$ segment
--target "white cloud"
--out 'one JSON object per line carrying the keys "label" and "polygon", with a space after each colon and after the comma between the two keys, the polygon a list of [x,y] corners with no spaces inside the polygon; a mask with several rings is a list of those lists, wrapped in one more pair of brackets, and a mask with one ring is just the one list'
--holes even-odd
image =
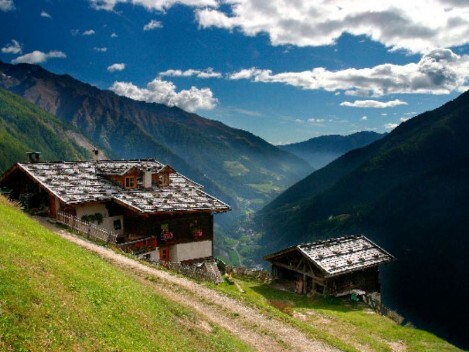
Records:
{"label": "white cloud", "polygon": [[363,0],[358,2],[346,0],[315,1],[305,0],[271,0],[267,1],[251,0],[231,0],[223,2],[228,6],[224,9],[206,7],[196,10],[196,19],[202,28],[216,27],[229,30],[238,29],[247,36],[253,36],[264,33],[268,35],[273,45],[318,46],[335,44],[339,37],[346,33],[358,36],[365,35],[393,50],[403,49],[414,53],[418,52],[422,53],[435,48],[449,48],[469,43],[469,4],[465,1],[437,0],[432,1],[424,0]]}
{"label": "white cloud", "polygon": [[110,36],[112,38],[116,38],[119,36],[117,34],[113,32]]}
{"label": "white cloud", "polygon": [[222,78],[222,74],[218,72],[215,72],[212,67],[211,69],[210,67],[203,70],[198,70],[192,69],[184,70],[186,71],[170,69],[159,74],[160,76],[179,77],[188,77],[195,76],[198,78],[208,79],[209,78]]}
{"label": "white cloud", "polygon": [[390,108],[401,105],[407,105],[407,103],[398,99],[393,100],[385,102],[382,102],[374,100],[355,100],[354,102],[350,102],[346,101],[341,103],[342,104],[339,105],[348,107],[367,108]]}
{"label": "white cloud", "polygon": [[232,108],[231,110],[236,113],[253,117],[260,117],[264,116],[263,114],[257,111],[250,110],[238,108]]}
{"label": "white cloud", "polygon": [[218,101],[213,95],[213,92],[208,88],[204,88],[200,89],[192,86],[189,90],[176,91],[176,87],[172,82],[161,80],[160,78],[156,78],[147,84],[146,88],[141,88],[129,82],[115,82],[110,89],[119,95],[127,97],[136,100],[152,103],[160,103],[171,107],[176,106],[191,112],[198,110],[211,110],[217,105]]}
{"label": "white cloud", "polygon": [[384,125],[385,129],[390,130],[394,129],[400,124],[394,123],[388,123]]}
{"label": "white cloud", "polygon": [[81,34],[84,36],[90,36],[95,34],[95,31],[92,29],[90,29],[85,31]]}
{"label": "white cloud", "polygon": [[11,61],[13,64],[24,63],[34,64],[47,62],[46,61],[49,59],[56,58],[66,58],[66,54],[61,51],[50,51],[46,53],[36,50],[32,52],[19,57]]}
{"label": "white cloud", "polygon": [[17,41],[13,39],[12,38],[11,42],[1,49],[1,52],[7,54],[21,54],[22,52],[22,48],[21,44]]}
{"label": "white cloud", "polygon": [[14,2],[11,0],[0,0],[0,11],[4,11],[5,12],[10,11],[15,9]]}
{"label": "white cloud", "polygon": [[46,11],[42,10],[40,14],[41,17],[43,17],[47,18],[52,19],[52,16],[48,13]]}
{"label": "white cloud", "polygon": [[365,121],[369,119],[368,118],[365,114],[365,116],[363,116],[362,115],[361,120]]}
{"label": "white cloud", "polygon": [[92,49],[98,52],[107,52],[108,49],[105,47],[95,47]]}
{"label": "white cloud", "polygon": [[128,4],[137,5],[141,6],[150,11],[164,11],[170,8],[175,5],[179,4],[188,6],[193,7],[218,7],[218,4],[216,0],[89,0],[93,8],[100,10],[105,10],[112,11],[116,5],[121,4]]}
{"label": "white cloud", "polygon": [[411,119],[411,117],[401,117],[400,120],[400,122],[405,122]]}
{"label": "white cloud", "polygon": [[469,55],[460,56],[447,49],[435,49],[424,55],[418,63],[412,63],[404,65],[384,64],[369,68],[358,69],[352,68],[336,71],[331,71],[321,67],[307,71],[295,72],[286,72],[273,74],[271,70],[253,68],[240,70],[227,76],[228,79],[248,79],[254,82],[275,83],[281,83],[309,90],[325,90],[330,92],[343,91],[349,95],[373,96],[377,97],[390,94],[448,94],[459,89],[467,84],[466,80],[469,78]]}
{"label": "white cloud", "polygon": [[123,63],[115,63],[107,67],[107,70],[110,72],[123,71],[125,69],[126,65]]}
{"label": "white cloud", "polygon": [[322,123],[326,121],[325,119],[311,118],[310,117],[307,121],[311,123]]}
{"label": "white cloud", "polygon": [[155,29],[164,27],[160,21],[152,20],[150,22],[146,24],[143,28],[144,31],[149,31]]}

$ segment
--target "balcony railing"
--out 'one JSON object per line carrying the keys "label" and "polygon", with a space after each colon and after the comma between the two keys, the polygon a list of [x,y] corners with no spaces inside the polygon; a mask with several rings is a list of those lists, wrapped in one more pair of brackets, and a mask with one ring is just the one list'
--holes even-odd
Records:
{"label": "balcony railing", "polygon": [[157,247],[157,238],[154,236],[150,237],[149,237],[128,242],[117,244],[116,246],[123,250],[123,251],[128,252],[135,254],[139,254],[149,252],[155,250]]}

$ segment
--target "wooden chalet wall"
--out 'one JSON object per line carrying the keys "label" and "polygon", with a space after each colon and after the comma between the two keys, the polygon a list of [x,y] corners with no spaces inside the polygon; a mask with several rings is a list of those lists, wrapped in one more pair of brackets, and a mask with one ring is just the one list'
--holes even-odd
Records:
{"label": "wooden chalet wall", "polygon": [[[110,204],[108,208],[110,216],[117,215],[124,215],[124,224],[126,235],[126,241],[144,237],[157,236],[159,245],[174,245],[174,244],[208,240],[213,240],[213,214],[206,212],[202,212],[182,215],[176,214],[171,214],[149,215],[143,216],[128,209],[115,204]],[[171,236],[169,235],[163,236],[164,229],[172,234],[172,238],[164,239]]]}

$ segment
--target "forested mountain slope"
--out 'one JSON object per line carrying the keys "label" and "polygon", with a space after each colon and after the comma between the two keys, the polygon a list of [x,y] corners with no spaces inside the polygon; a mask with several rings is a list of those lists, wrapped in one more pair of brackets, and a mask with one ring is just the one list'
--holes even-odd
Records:
{"label": "forested mountain slope", "polygon": [[0,88],[0,175],[16,162],[25,160],[26,156],[25,151],[40,151],[43,160],[81,160],[89,158],[91,151],[86,149],[88,141],[78,133],[76,129],[63,122],[54,116],[40,109],[16,95]]}

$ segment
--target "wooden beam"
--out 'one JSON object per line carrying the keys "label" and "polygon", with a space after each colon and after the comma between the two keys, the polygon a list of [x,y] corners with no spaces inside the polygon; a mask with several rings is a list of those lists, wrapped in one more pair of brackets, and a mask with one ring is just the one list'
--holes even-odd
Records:
{"label": "wooden beam", "polygon": [[272,265],[275,265],[282,268],[286,269],[303,274],[312,278],[320,283],[324,282],[324,278],[318,277],[314,275],[314,273],[299,269],[296,269],[296,268],[289,265],[277,262],[272,262]]}
{"label": "wooden beam", "polygon": [[301,264],[303,264],[305,259],[304,258],[303,256],[300,261],[298,263],[295,270],[301,269],[300,268]]}

